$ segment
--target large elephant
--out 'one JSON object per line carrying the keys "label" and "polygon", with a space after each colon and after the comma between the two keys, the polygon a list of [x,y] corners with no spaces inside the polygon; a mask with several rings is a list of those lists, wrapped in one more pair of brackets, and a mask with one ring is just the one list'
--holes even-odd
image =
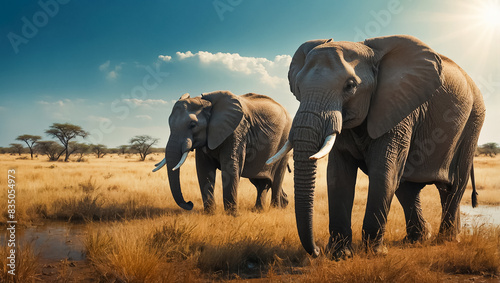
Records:
{"label": "large elephant", "polygon": [[286,207],[288,203],[287,195],[282,189],[283,178],[288,164],[288,156],[280,157],[274,165],[266,165],[266,160],[285,144],[288,136],[292,121],[291,116],[282,106],[267,96],[250,93],[241,96],[237,96],[228,91],[216,91],[191,98],[188,94],[184,94],[176,103],[169,118],[170,135],[166,148],[165,158],[157,165],[156,171],[166,164],[171,191],[174,199],[179,206],[190,211],[193,207],[192,201],[186,202],[183,197],[179,177],[179,168],[185,161],[189,152],[196,149],[196,169],[205,211],[210,213],[215,209],[214,196],[214,185],[216,173],[216,169],[220,169],[223,183],[223,195],[224,209],[231,213],[236,213],[237,203],[237,189],[240,177],[247,177],[256,187],[258,192],[255,208],[261,210],[267,191],[272,188],[271,206]]}
{"label": "large elephant", "polygon": [[[303,246],[308,253],[317,256],[320,251],[313,238],[312,223],[316,168],[316,160],[329,154],[327,178],[330,223],[329,227],[330,237],[326,250],[336,257],[350,256],[352,239],[351,220],[356,178],[358,167],[369,176],[368,196],[363,225],[363,242],[376,253],[388,252],[382,241],[392,199],[395,193],[403,207],[407,225],[407,239],[414,241],[426,237],[427,233],[419,198],[420,190],[427,184],[435,184],[439,190],[442,208],[442,220],[439,230],[439,237],[454,238],[459,230],[459,205],[470,175],[474,153],[485,112],[481,93],[469,76],[452,60],[437,53],[419,39],[409,36],[390,36],[368,39],[363,42],[335,42],[331,40],[315,40],[306,42],[299,47],[292,60],[288,75],[291,91],[300,102],[287,143],[275,158],[293,148],[295,195],[295,209],[298,233]],[[477,202],[473,191],[473,206]]]}

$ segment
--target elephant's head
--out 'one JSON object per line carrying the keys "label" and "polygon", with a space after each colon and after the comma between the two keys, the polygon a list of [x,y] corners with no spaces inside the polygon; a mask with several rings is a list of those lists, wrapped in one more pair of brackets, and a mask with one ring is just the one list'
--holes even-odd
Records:
{"label": "elephant's head", "polygon": [[314,242],[312,230],[312,219],[316,164],[315,160],[327,155],[333,147],[335,136],[345,129],[354,128],[366,122],[366,131],[372,139],[377,139],[389,131],[413,111],[431,98],[435,91],[441,84],[441,61],[440,56],[417,38],[406,36],[393,36],[368,39],[363,42],[335,42],[331,40],[320,40],[308,41],[300,46],[293,57],[288,74],[291,91],[301,103],[294,119],[286,150],[294,149],[295,172],[294,177],[297,227],[302,244],[308,253],[318,256],[319,250]]}
{"label": "elephant's head", "polygon": [[204,94],[198,97],[190,98],[189,94],[184,94],[175,104],[169,118],[170,136],[166,146],[165,159],[157,165],[156,171],[166,164],[168,172],[168,177],[172,194],[177,204],[181,207],[187,210],[191,210],[194,204],[190,201],[186,203],[182,194],[179,177],[179,169],[185,161],[189,152],[197,148],[207,147],[212,150],[220,146],[223,141],[233,132],[239,124],[243,116],[242,107],[237,97],[229,91],[218,91],[210,93]]}

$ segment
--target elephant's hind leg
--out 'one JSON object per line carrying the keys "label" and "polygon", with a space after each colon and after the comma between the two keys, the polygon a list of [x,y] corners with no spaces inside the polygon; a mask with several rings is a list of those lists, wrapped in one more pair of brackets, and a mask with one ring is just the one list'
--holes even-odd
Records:
{"label": "elephant's hind leg", "polygon": [[427,240],[430,236],[430,232],[422,213],[420,198],[420,191],[426,184],[403,181],[399,186],[395,193],[404,211],[406,222],[406,228],[407,234],[404,240],[412,243],[418,241]]}
{"label": "elephant's hind leg", "polygon": [[257,196],[255,205],[254,209],[258,211],[262,211],[266,200],[267,193],[270,187],[271,187],[270,182],[269,180],[265,179],[250,179],[250,182],[256,187],[257,191]]}
{"label": "elephant's hind leg", "polygon": [[279,164],[274,176],[274,179],[271,185],[272,190],[271,207],[286,208],[288,204],[288,199],[287,195],[283,190],[282,186],[288,162],[287,158],[284,158]]}
{"label": "elephant's hind leg", "polygon": [[442,218],[438,238],[439,241],[446,240],[455,240],[457,235],[460,231],[460,202],[463,195],[463,191],[465,190],[465,185],[459,185],[459,188],[454,188],[453,185],[439,183],[435,185],[438,187],[441,201],[442,211]]}

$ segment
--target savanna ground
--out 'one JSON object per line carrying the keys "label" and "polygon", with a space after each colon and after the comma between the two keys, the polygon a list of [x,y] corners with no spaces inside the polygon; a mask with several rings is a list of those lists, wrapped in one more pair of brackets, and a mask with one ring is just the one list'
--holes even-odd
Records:
{"label": "savanna ground", "polygon": [[[361,243],[361,229],[367,193],[368,180],[362,173],[358,178],[352,224],[355,255],[352,259],[335,262],[323,256],[313,259],[302,249],[296,230],[293,195],[293,174],[286,174],[284,188],[291,202],[286,209],[269,208],[270,192],[264,212],[253,212],[257,190],[243,178],[238,191],[239,217],[225,215],[222,206],[222,192],[220,174],[215,188],[217,209],[213,215],[204,214],[196,177],[193,153],[181,169],[181,182],[185,199],[193,201],[195,208],[191,211],[184,211],[175,204],[169,190],[165,168],[153,174],[154,164],[162,159],[163,155],[157,154],[140,163],[135,155],[108,155],[101,159],[86,156],[86,162],[48,162],[42,155],[35,160],[21,159],[17,156],[0,155],[0,201],[5,202],[0,207],[7,207],[7,169],[16,169],[16,214],[19,231],[33,225],[57,225],[66,222],[78,223],[85,228],[82,238],[85,260],[73,263],[70,259],[51,263],[41,260],[43,254],[30,242],[19,243],[17,254],[17,282],[55,281],[64,282],[80,281],[95,282],[175,282],[260,280],[274,282],[432,282],[480,281],[497,282],[500,274],[500,227],[486,224],[470,224],[462,230],[458,241],[437,244],[431,239],[423,243],[410,245],[400,242],[405,235],[404,215],[400,204],[394,199],[389,216],[386,237],[389,252],[388,256],[376,256],[364,252]],[[475,161],[476,178],[481,206],[500,206],[500,158],[478,157]],[[320,160],[315,203],[314,226],[316,239],[323,248],[328,240],[328,213],[326,185],[326,160]],[[441,210],[437,188],[428,185],[422,192],[423,210],[435,236],[439,226]],[[3,269],[0,275],[0,281],[14,281],[7,273],[6,258],[8,253],[3,236],[0,259]],[[461,204],[470,206],[470,185]],[[4,208],[0,215],[4,230],[8,214]],[[56,270],[47,274],[47,267]]]}

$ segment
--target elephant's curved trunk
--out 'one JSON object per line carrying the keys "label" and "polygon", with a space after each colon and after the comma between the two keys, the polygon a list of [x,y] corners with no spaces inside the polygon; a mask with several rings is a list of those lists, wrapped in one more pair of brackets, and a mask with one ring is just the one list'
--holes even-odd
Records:
{"label": "elephant's curved trunk", "polygon": [[334,111],[326,112],[301,107],[295,117],[292,127],[291,134],[294,151],[293,155],[294,163],[295,210],[297,226],[299,237],[304,248],[307,252],[313,256],[319,256],[320,250],[315,243],[313,233],[313,214],[314,194],[317,164],[316,160],[309,158],[318,152],[327,136],[341,131],[342,119],[340,111]]}
{"label": "elephant's curved trunk", "polygon": [[295,211],[298,234],[301,242],[304,248],[307,252],[315,257],[319,255],[320,250],[315,243],[313,233],[313,212],[314,194],[316,174],[316,160],[309,160],[310,152],[297,150],[297,149],[302,147],[301,142],[296,142],[296,148],[293,154],[295,170],[294,176],[295,194]]}
{"label": "elephant's curved trunk", "polygon": [[191,201],[187,202],[184,200],[181,189],[179,176],[180,174],[180,170],[172,170],[179,162],[183,153],[180,146],[176,142],[172,142],[169,138],[166,148],[166,162],[168,174],[168,178],[172,195],[176,203],[182,208],[190,211],[193,207],[193,203]]}

